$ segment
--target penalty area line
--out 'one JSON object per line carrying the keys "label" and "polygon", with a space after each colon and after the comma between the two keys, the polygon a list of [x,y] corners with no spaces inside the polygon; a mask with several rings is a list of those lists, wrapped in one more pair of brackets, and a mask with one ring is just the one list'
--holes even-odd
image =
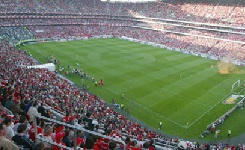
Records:
{"label": "penalty area line", "polygon": [[232,94],[230,93],[225,96],[223,97],[225,98],[223,98],[219,101],[213,106],[205,112],[193,122],[186,128],[188,128],[192,126],[193,125],[198,121],[204,116],[217,106],[217,105],[230,95]]}

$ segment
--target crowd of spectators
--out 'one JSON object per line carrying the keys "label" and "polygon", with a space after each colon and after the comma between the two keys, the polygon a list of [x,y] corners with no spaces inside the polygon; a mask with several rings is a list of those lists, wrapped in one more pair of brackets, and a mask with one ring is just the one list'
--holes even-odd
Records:
{"label": "crowd of spectators", "polygon": [[33,34],[30,32],[24,27],[10,27],[12,28],[6,27],[1,27],[0,25],[0,34],[1,34],[3,39],[5,39],[9,41],[11,41],[11,43],[16,43],[20,41],[26,40],[27,39],[31,39],[33,38]]}
{"label": "crowd of spectators", "polygon": [[[134,18],[138,16],[151,17],[210,23],[216,23],[220,25],[230,25],[240,27],[244,27],[244,18],[245,14],[243,1],[237,2],[237,5],[219,5],[215,5],[200,3],[193,4],[189,3],[183,3],[177,0],[172,3],[163,2],[135,3],[116,3],[102,2],[98,0],[83,0],[82,2],[77,0],[62,0],[58,2],[46,0],[40,1],[11,0],[7,1],[2,0],[0,7],[1,14],[4,18],[0,28],[1,38],[15,43],[19,41],[35,38],[41,39],[46,38],[52,38],[91,37],[99,35],[112,35],[115,37],[120,37],[124,36],[140,40],[164,45],[170,48],[190,51],[196,54],[204,54],[217,57],[219,59],[226,58],[233,61],[240,62],[244,62],[245,58],[244,33],[244,29],[230,29],[240,34],[234,33],[221,32],[176,26],[170,24],[156,23]],[[7,109],[12,111],[13,115],[8,113],[2,108],[0,129],[4,134],[0,136],[1,142],[5,141],[6,145],[11,145],[13,149],[18,149],[15,145],[22,145],[23,148],[35,149],[35,147],[45,147],[49,149],[59,149],[56,147],[44,142],[36,141],[33,131],[33,117],[39,113],[43,116],[55,119],[56,117],[49,109],[45,109],[43,105],[48,106],[60,112],[66,114],[61,121],[72,124],[79,124],[86,129],[95,131],[99,133],[123,140],[127,143],[127,149],[153,148],[153,144],[171,145],[176,147],[180,140],[178,139],[167,138],[160,134],[149,130],[137,123],[130,121],[124,116],[115,111],[113,107],[108,107],[104,101],[96,96],[88,93],[87,91],[74,86],[67,80],[59,77],[55,72],[51,72],[46,69],[29,69],[25,66],[37,65],[39,63],[27,55],[26,52],[17,50],[8,43],[4,42],[0,42],[0,73],[1,77],[0,100],[2,105]],[[119,149],[121,145],[107,139],[86,134],[82,132],[78,132],[77,139],[72,139],[74,132],[70,129],[45,121],[38,120],[38,130],[39,136],[54,142],[61,143],[69,147],[74,147],[74,140],[77,140],[77,144],[88,149],[108,149],[116,145]],[[13,15],[10,18],[4,14],[7,12],[16,12],[29,13],[34,16],[36,12],[41,13],[71,14],[71,16],[57,18],[50,16],[43,18],[29,18]],[[217,145],[200,144],[193,142],[186,142],[189,148],[193,149],[197,148],[218,147],[222,148],[243,147],[223,144]],[[76,17],[76,14],[100,14],[98,15],[91,15],[87,18]],[[102,14],[120,16],[113,19],[107,16],[101,17]],[[241,42],[233,42],[221,40],[219,38],[235,41]],[[209,29],[219,29],[217,28],[208,26]],[[178,34],[173,32],[186,33],[184,34]],[[7,138],[3,138],[5,134]]]}
{"label": "crowd of spectators", "polygon": [[48,0],[40,1],[36,0],[29,2],[22,0],[12,0],[8,1],[2,1],[0,7],[0,12],[27,12],[50,13],[83,14],[101,14],[112,15],[119,16],[117,15],[135,16],[140,16],[156,18],[169,19],[189,21],[199,22],[212,23],[223,25],[230,25],[235,26],[244,27],[244,18],[245,14],[244,7],[244,1],[238,0],[234,0],[230,1],[226,0],[221,1],[217,0],[206,3],[200,0],[195,1],[195,4],[193,1],[189,0],[183,2],[182,0],[162,1],[143,3],[122,3],[118,2],[114,3],[107,2],[103,2],[99,0],[86,0],[82,1],[76,0],[60,0],[59,2],[53,1],[46,1]]}

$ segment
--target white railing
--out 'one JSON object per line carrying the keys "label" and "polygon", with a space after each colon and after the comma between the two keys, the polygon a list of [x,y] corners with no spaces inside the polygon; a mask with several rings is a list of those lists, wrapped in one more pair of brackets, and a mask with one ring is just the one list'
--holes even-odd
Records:
{"label": "white railing", "polygon": [[[86,129],[81,127],[81,126],[77,124],[73,125],[67,124],[63,122],[62,122],[52,119],[42,116],[39,115],[35,117],[34,122],[35,136],[36,142],[37,140],[37,139],[41,141],[46,142],[53,145],[59,146],[59,147],[68,149],[68,147],[61,145],[55,142],[48,141],[43,138],[38,136],[37,131],[37,122],[36,120],[37,118],[46,120],[47,121],[62,125],[73,129],[74,131],[74,139],[78,138],[76,137],[78,129],[80,131],[82,131],[88,133],[111,140],[115,141],[116,142],[120,143],[124,145],[124,149],[126,149],[126,145],[124,141],[117,138],[114,138],[109,136],[103,135],[99,133],[93,131],[87,130]],[[77,148],[77,144],[75,139],[74,142],[74,146],[73,148],[69,148],[69,150],[74,150],[72,149],[76,150]]]}

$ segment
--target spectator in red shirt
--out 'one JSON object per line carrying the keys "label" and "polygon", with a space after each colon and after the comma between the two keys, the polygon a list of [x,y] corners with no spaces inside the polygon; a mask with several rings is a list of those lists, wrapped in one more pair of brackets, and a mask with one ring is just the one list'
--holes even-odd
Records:
{"label": "spectator in red shirt", "polygon": [[62,118],[62,121],[66,123],[70,121],[69,113],[67,111],[66,114],[67,115]]}
{"label": "spectator in red shirt", "polygon": [[[43,121],[37,120],[37,125],[38,123],[37,130],[37,134],[41,134],[43,130],[44,125],[45,127],[45,122]],[[35,131],[34,124],[32,124],[30,129],[29,132],[29,137],[34,143],[35,141]]]}
{"label": "spectator in red shirt", "polygon": [[[57,133],[55,139],[56,139],[56,143],[59,144],[66,146],[65,143],[62,142],[63,137],[65,136],[65,132],[59,132],[61,133]],[[54,145],[52,149],[53,150],[64,150],[64,149],[56,145]]]}
{"label": "spectator in red shirt", "polygon": [[131,143],[131,145],[129,149],[132,150],[140,150],[140,149],[137,145],[137,141],[135,140],[134,139]]}
{"label": "spectator in red shirt", "polygon": [[94,142],[94,150],[100,150],[100,146],[99,148],[100,144],[99,146],[98,136],[93,135],[95,136],[93,136]]}
{"label": "spectator in red shirt", "polygon": [[81,133],[78,133],[77,137],[77,141],[76,142],[78,143],[76,143],[79,147],[84,148],[85,142],[84,136],[83,132],[79,132]]}
{"label": "spectator in red shirt", "polygon": [[126,150],[129,150],[131,143],[130,137],[126,137],[125,144],[126,142]]}
{"label": "spectator in red shirt", "polygon": [[154,140],[152,138],[149,143],[149,150],[155,150]]}
{"label": "spectator in red shirt", "polygon": [[109,144],[110,140],[105,138],[104,137],[103,141],[100,142],[100,149],[103,150],[108,150],[109,148]]}
{"label": "spectator in red shirt", "polygon": [[55,130],[56,134],[64,130],[65,129],[63,125],[57,124],[56,125]]}

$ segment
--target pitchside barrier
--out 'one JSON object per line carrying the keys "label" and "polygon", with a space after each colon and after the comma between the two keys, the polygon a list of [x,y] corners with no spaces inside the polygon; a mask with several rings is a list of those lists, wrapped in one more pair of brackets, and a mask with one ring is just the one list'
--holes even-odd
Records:
{"label": "pitchside barrier", "polygon": [[239,108],[243,109],[244,106],[245,96],[241,99],[243,100],[241,100],[232,108],[228,111],[213,122],[207,126],[207,130],[208,129],[214,125],[212,124],[215,124],[215,128],[216,127],[224,122],[226,118],[232,114],[237,108]]}
{"label": "pitchside barrier", "polygon": [[[245,83],[244,81],[241,85],[241,80],[238,80],[232,84],[231,93],[230,92],[231,96],[233,94],[239,94],[242,98],[243,96],[242,100],[241,100],[232,108],[228,111],[213,122],[207,126],[207,129],[201,134],[204,136],[203,134],[209,133],[209,132],[208,128],[209,129],[212,127],[216,127],[224,122],[226,118],[232,114],[237,108],[242,108],[243,110],[245,98],[245,94],[242,94],[242,91],[244,91],[244,87],[243,87]],[[242,89],[237,92],[234,91],[239,88],[240,88]]]}
{"label": "pitchside barrier", "polygon": [[99,133],[93,131],[87,130],[83,128],[76,124],[74,125],[67,124],[63,122],[62,122],[52,119],[39,115],[37,116],[35,116],[34,123],[33,121],[34,125],[35,137],[36,141],[38,140],[43,142],[58,146],[61,148],[63,148],[69,150],[78,150],[76,149],[80,147],[77,146],[76,140],[74,140],[74,146],[73,148],[64,146],[64,145],[59,144],[55,142],[49,141],[48,141],[37,134],[37,118],[54,123],[62,125],[71,129],[73,129],[74,133],[74,137],[72,138],[76,139],[77,137],[77,132],[80,131],[81,131],[94,135],[104,138],[114,141],[123,145],[123,149],[126,149],[126,145],[124,141],[117,138],[114,138],[109,136],[103,135]]}

